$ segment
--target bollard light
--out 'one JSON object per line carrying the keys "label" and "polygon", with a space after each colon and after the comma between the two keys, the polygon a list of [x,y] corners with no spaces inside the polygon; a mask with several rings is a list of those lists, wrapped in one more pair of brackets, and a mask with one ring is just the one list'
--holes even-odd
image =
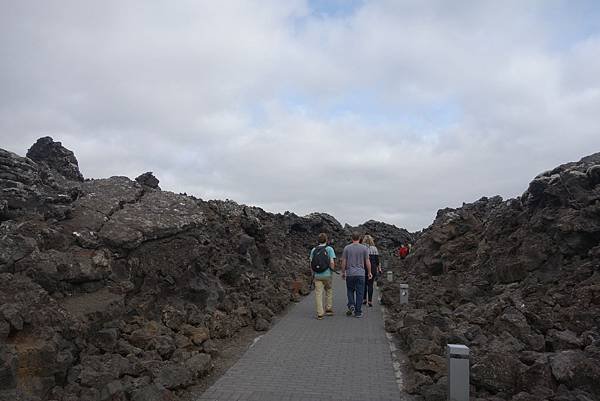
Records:
{"label": "bollard light", "polygon": [[392,282],[393,280],[393,272],[391,271],[387,271],[387,280],[388,282]]}
{"label": "bollard light", "polygon": [[408,284],[400,284],[400,304],[408,304],[409,296],[409,288]]}
{"label": "bollard light", "polygon": [[469,349],[467,346],[459,344],[447,344],[448,370],[448,401],[469,401]]}

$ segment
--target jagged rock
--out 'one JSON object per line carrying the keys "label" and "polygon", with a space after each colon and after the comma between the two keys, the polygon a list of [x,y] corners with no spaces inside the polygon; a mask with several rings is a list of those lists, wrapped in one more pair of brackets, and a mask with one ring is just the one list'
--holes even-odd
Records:
{"label": "jagged rock", "polygon": [[162,321],[164,325],[174,330],[178,329],[181,326],[186,322],[186,312],[178,308],[173,305],[168,305],[163,308],[162,313]]}
{"label": "jagged rock", "polygon": [[4,341],[8,336],[10,334],[11,326],[9,322],[4,319],[0,319],[0,340]]}
{"label": "jagged rock", "polygon": [[447,359],[441,356],[433,354],[429,354],[424,356],[423,358],[419,358],[413,365],[416,370],[421,371],[433,372],[433,373],[442,375],[446,374],[447,370]]}
{"label": "jagged rock", "polygon": [[213,341],[209,339],[209,340],[204,341],[202,344],[203,351],[208,354],[213,358],[219,356],[221,353],[220,349],[217,344]]}
{"label": "jagged rock", "polygon": [[550,357],[550,363],[553,377],[560,383],[566,384],[570,388],[577,387],[595,394],[600,390],[600,358],[591,356],[580,350],[567,350],[556,354]]}
{"label": "jagged rock", "polygon": [[600,184],[600,164],[596,165],[594,165],[589,168],[586,173],[589,178],[591,186],[595,186],[599,184]]}
{"label": "jagged rock", "polygon": [[157,351],[164,360],[169,359],[173,353],[177,348],[175,343],[175,339],[169,335],[160,335],[162,336],[157,336],[153,338],[150,342],[150,349],[153,349]]}
{"label": "jagged rock", "polygon": [[76,158],[73,152],[63,147],[60,142],[54,142],[51,137],[44,137],[39,139],[27,152],[27,157],[36,162],[47,165],[50,169],[54,170],[69,180],[79,181],[83,181],[83,177],[79,170],[78,163]]}
{"label": "jagged rock", "polygon": [[139,348],[148,350],[154,338],[163,335],[167,335],[170,331],[166,327],[159,323],[155,321],[149,321],[143,327],[133,331],[128,337],[128,341],[133,345]]}
{"label": "jagged rock", "polygon": [[212,360],[211,356],[205,353],[198,353],[185,361],[185,365],[189,371],[190,371],[196,376],[201,376],[207,373],[211,369],[212,365]]}
{"label": "jagged rock", "polygon": [[158,369],[155,374],[154,381],[158,385],[171,390],[188,386],[193,383],[196,374],[186,365],[172,362],[167,362]]}
{"label": "jagged rock", "polygon": [[110,352],[114,350],[117,344],[119,337],[119,332],[117,328],[106,328],[98,331],[94,336],[92,340],[93,344],[100,349],[106,352]]}
{"label": "jagged rock", "polygon": [[384,251],[382,254],[383,259],[402,244],[407,245],[415,242],[416,236],[408,232],[407,230],[399,228],[393,225],[373,220],[370,220],[356,227],[346,226],[345,228],[347,232],[357,231],[363,234],[370,234],[376,241],[377,247]]}
{"label": "jagged rock", "polygon": [[197,345],[201,345],[210,338],[209,331],[206,327],[197,327],[189,325],[181,325],[181,330],[193,343]]}
{"label": "jagged rock", "polygon": [[132,396],[131,401],[174,401],[175,397],[170,391],[158,385],[153,383],[146,386],[133,392]]}
{"label": "jagged rock", "polygon": [[550,330],[547,335],[547,342],[549,343],[553,350],[559,350],[577,348],[581,348],[583,345],[583,341],[573,332],[569,330],[561,331],[554,330]]}
{"label": "jagged rock", "polygon": [[136,181],[142,185],[155,189],[160,189],[158,185],[159,184],[159,180],[154,176],[152,172],[146,172],[136,177],[135,181]]}
{"label": "jagged rock", "polygon": [[107,257],[107,253],[102,250],[91,251],[73,247],[66,252],[55,250],[48,250],[44,252],[37,251],[33,252],[19,261],[15,266],[16,272],[22,272],[33,278],[49,292],[54,292],[60,289],[61,283],[78,284],[90,282],[96,282],[107,278],[110,273],[111,260]]}
{"label": "jagged rock", "polygon": [[16,354],[12,348],[7,347],[3,345],[0,345],[0,389],[5,390],[11,389],[15,389],[17,385],[17,373],[18,359]]}
{"label": "jagged rock", "polygon": [[471,370],[473,381],[475,385],[494,392],[503,392],[510,393],[521,387],[522,383],[520,382],[521,372],[525,369],[525,365],[521,363],[515,355],[509,354],[489,353],[475,360]]}
{"label": "jagged rock", "polygon": [[128,179],[127,177],[113,177],[106,179],[95,179],[86,181],[80,185],[80,194],[77,200],[73,204],[73,210],[71,219],[60,223],[68,232],[79,233],[85,231],[90,231],[96,234],[111,217],[116,212],[122,209],[125,205],[135,203],[140,199],[144,191],[142,187],[137,183]]}
{"label": "jagged rock", "polygon": [[[431,226],[419,234],[410,256],[403,261],[392,259],[391,264],[398,281],[410,284],[411,300],[409,305],[398,305],[398,283],[384,283],[382,300],[388,307],[386,322],[410,357],[411,367],[435,380],[440,373],[431,369],[431,356],[444,357],[442,345],[447,342],[458,342],[470,346],[472,355],[472,379],[475,394],[487,399],[490,392],[506,400],[512,395],[526,399],[527,394],[555,399],[573,399],[575,392],[570,390],[561,395],[553,395],[557,381],[571,389],[600,397],[592,379],[596,374],[591,364],[598,358],[592,345],[600,342],[596,316],[600,315],[598,262],[600,255],[600,191],[597,184],[597,171],[600,166],[600,152],[582,160],[557,167],[534,178],[523,195],[517,199],[484,198],[455,209],[441,209]],[[422,386],[421,395],[428,386]]]}
{"label": "jagged rock", "polygon": [[257,331],[266,331],[270,328],[270,324],[266,319],[262,318],[257,318],[255,322],[254,329]]}
{"label": "jagged rock", "polygon": [[433,380],[427,375],[422,374],[417,372],[413,372],[413,373],[407,376],[404,385],[404,390],[410,394],[418,393],[421,387],[433,384]]}
{"label": "jagged rock", "polygon": [[8,219],[8,215],[9,211],[8,206],[8,201],[4,199],[3,199],[1,200],[0,201],[0,222]]}
{"label": "jagged rock", "polygon": [[446,401],[448,397],[448,390],[447,377],[444,376],[435,383],[430,385],[425,385],[420,389],[420,393],[423,397],[425,401]]}
{"label": "jagged rock", "polygon": [[98,389],[111,382],[125,375],[138,376],[141,372],[140,367],[127,358],[114,354],[104,354],[102,355],[86,355],[81,358],[78,380],[82,385]]}
{"label": "jagged rock", "polygon": [[171,236],[200,226],[205,222],[204,211],[190,198],[168,192],[152,192],[145,195],[139,202],[127,204],[121,209],[112,214],[110,218],[99,231],[99,237],[106,243],[114,247],[130,249],[140,246],[143,242]]}

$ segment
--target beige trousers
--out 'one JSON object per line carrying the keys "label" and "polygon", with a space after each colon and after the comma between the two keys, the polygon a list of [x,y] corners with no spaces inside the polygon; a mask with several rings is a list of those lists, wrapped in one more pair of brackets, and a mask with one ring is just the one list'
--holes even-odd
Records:
{"label": "beige trousers", "polygon": [[323,293],[325,290],[326,300],[326,310],[332,310],[333,306],[333,297],[332,278],[323,278],[319,279],[315,279],[315,295],[317,314],[319,316],[324,316],[323,301]]}

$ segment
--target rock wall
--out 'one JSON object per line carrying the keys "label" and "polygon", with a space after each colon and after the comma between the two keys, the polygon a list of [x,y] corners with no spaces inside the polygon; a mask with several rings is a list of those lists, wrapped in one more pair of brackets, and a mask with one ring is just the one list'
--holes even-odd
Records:
{"label": "rock wall", "polygon": [[158,179],[148,172],[133,181],[126,177],[84,180],[73,153],[48,137],[39,139],[24,158],[0,148],[0,400],[45,400],[70,401],[131,400],[135,401],[176,400],[186,397],[186,390],[210,371],[215,358],[220,358],[219,340],[235,336],[243,326],[267,331],[274,317],[290,303],[306,293],[309,274],[306,257],[320,231],[329,232],[340,248],[350,235],[333,217],[321,213],[302,217],[289,213],[272,215],[259,208],[243,206],[231,201],[208,201],[160,190]]}
{"label": "rock wall", "polygon": [[[521,197],[504,201],[499,197],[485,198],[457,209],[440,209],[433,224],[420,235],[411,254],[403,261],[394,258],[395,283],[385,285],[383,299],[389,310],[386,325],[409,355],[411,371],[406,383],[408,390],[426,400],[445,400],[447,380],[445,346],[448,342],[464,344],[471,348],[471,389],[477,400],[512,400],[516,401],[553,400],[600,400],[600,153],[541,174],[534,179]],[[409,306],[399,305],[399,282],[409,283],[410,301]]]}

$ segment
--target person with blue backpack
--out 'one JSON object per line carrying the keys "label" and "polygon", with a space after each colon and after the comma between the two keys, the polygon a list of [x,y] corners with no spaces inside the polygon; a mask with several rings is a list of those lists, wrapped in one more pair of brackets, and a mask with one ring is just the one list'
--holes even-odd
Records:
{"label": "person with blue backpack", "polygon": [[[312,249],[309,256],[311,269],[314,276],[316,306],[317,314],[317,319],[321,320],[326,315],[331,316],[334,314],[333,309],[333,299],[332,272],[335,267],[335,252],[331,246],[328,246],[326,233],[320,233],[318,239],[319,245]],[[326,300],[325,311],[323,307],[323,294],[325,292]]]}

